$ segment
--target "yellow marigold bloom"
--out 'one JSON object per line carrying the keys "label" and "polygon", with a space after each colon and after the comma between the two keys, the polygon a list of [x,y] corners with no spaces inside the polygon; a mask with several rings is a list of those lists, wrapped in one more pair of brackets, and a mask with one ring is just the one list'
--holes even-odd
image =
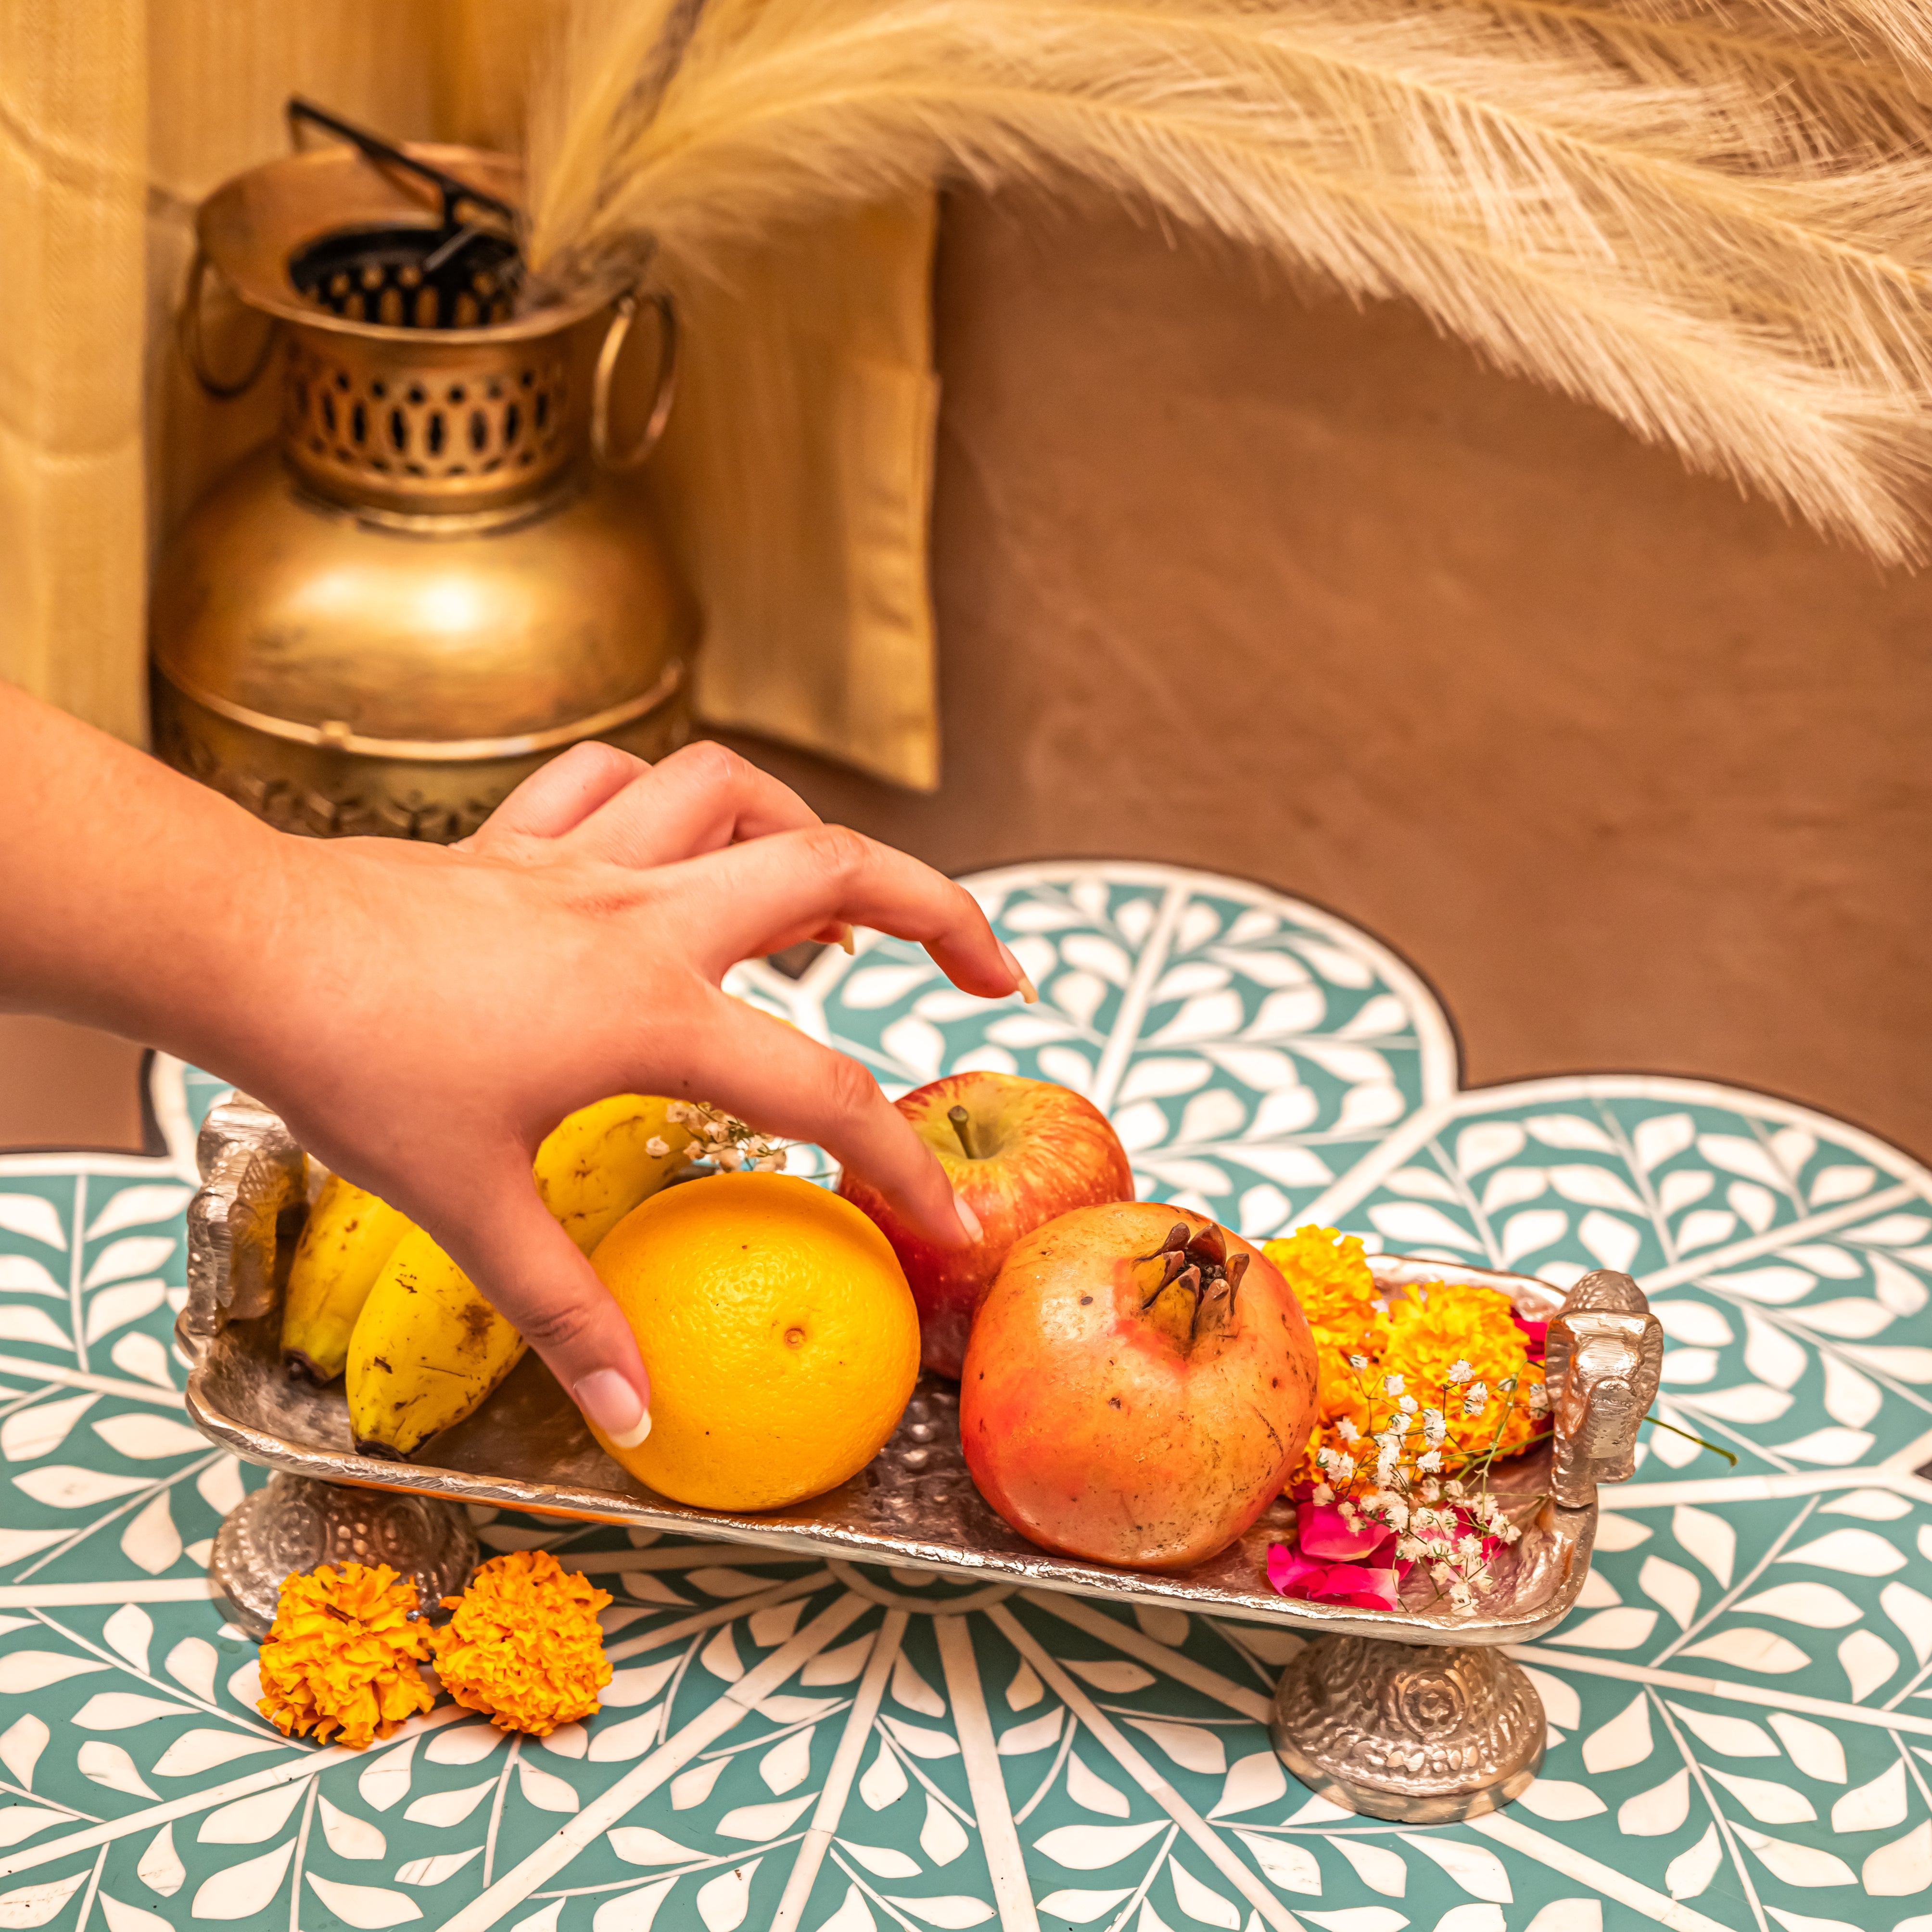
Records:
{"label": "yellow marigold bloom", "polygon": [[1322,1424],[1330,1424],[1346,1414],[1360,1428],[1365,1420],[1359,1372],[1348,1367],[1348,1357],[1358,1354],[1375,1365],[1388,1346],[1391,1328],[1388,1313],[1376,1305],[1379,1298],[1359,1238],[1311,1225],[1298,1228],[1294,1236],[1268,1241],[1262,1252],[1286,1279],[1300,1304],[1317,1345],[1318,1364],[1318,1417]]}
{"label": "yellow marigold bloom", "polygon": [[309,1735],[351,1748],[362,1748],[410,1715],[429,1709],[435,1700],[418,1666],[428,1659],[428,1624],[420,1618],[417,1588],[389,1567],[350,1563],[288,1576],[280,1588],[276,1619],[260,1652],[260,1676],[264,1693],[257,1708],[286,1735]]}
{"label": "yellow marigold bloom", "polygon": [[598,1710],[598,1692],[612,1678],[596,1614],[613,1600],[578,1574],[564,1571],[548,1551],[515,1551],[484,1563],[462,1596],[442,1599],[455,1615],[432,1639],[441,1683],[458,1703],[490,1714],[497,1727],[542,1736]]}
{"label": "yellow marigold bloom", "polygon": [[[1508,1404],[1496,1453],[1506,1456],[1527,1448],[1544,1426],[1532,1413],[1529,1390],[1544,1381],[1543,1367],[1529,1360],[1527,1337],[1514,1321],[1508,1297],[1493,1289],[1437,1282],[1414,1290],[1392,1306],[1393,1332],[1381,1372],[1403,1376],[1407,1392],[1424,1406],[1442,1408],[1448,1428],[1443,1459],[1448,1470],[1487,1451]],[[1488,1399],[1478,1413],[1466,1414],[1467,1394],[1480,1384]],[[1450,1371],[1466,1364],[1468,1378],[1450,1382]],[[1513,1377],[1516,1380],[1514,1401],[1502,1385]]]}

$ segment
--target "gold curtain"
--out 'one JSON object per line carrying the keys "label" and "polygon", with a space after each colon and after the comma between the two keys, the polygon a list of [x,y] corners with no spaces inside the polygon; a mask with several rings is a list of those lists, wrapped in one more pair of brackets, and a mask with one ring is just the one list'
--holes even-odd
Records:
{"label": "gold curtain", "polygon": [[[0,674],[130,740],[145,733],[144,600],[152,550],[214,476],[272,430],[272,384],[236,404],[210,404],[182,368],[172,336],[199,200],[224,178],[285,150],[284,100],[301,91],[382,130],[515,149],[520,145],[523,88],[555,0],[24,0],[0,4],[0,255],[10,282],[0,344]],[[866,213],[775,244],[706,288],[682,291],[688,360],[672,434],[644,481],[706,607],[707,639],[698,688],[705,716],[844,759],[898,783],[928,788],[938,781],[934,667],[925,555],[936,386],[931,370],[929,272],[933,218],[930,201]],[[217,304],[209,315],[212,359],[238,366],[257,339],[254,321]]]}

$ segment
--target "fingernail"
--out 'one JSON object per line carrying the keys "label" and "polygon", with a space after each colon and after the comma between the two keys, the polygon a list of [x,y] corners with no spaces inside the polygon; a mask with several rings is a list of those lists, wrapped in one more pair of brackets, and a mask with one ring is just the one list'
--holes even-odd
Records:
{"label": "fingernail", "polygon": [[651,1433],[651,1417],[630,1380],[619,1371],[608,1369],[596,1371],[574,1384],[572,1397],[585,1415],[616,1447],[627,1449],[639,1446]]}
{"label": "fingernail", "polygon": [[854,928],[848,923],[842,923],[838,928],[838,944],[848,956],[856,956],[856,944]]}
{"label": "fingernail", "polygon": [[983,1228],[974,1210],[962,1196],[956,1192],[954,1196],[956,1210],[960,1222],[973,1242],[977,1244],[984,1239]]}
{"label": "fingernail", "polygon": [[1037,990],[1012,950],[1003,942],[998,942],[1002,961],[1016,981],[1016,988],[1021,994],[1026,1004],[1038,1004],[1039,997]]}

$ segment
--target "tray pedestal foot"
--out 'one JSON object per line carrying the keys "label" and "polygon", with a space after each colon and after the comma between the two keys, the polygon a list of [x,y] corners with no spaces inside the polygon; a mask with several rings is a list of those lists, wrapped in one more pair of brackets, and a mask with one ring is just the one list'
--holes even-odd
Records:
{"label": "tray pedestal foot", "polygon": [[461,1592],[478,1564],[478,1541],[465,1513],[454,1504],[428,1498],[327,1484],[278,1472],[226,1515],[208,1564],[209,1576],[229,1598],[236,1622],[256,1639],[266,1636],[274,1620],[280,1585],[286,1576],[326,1563],[386,1564],[415,1582],[425,1612],[439,1616],[440,1597]]}
{"label": "tray pedestal foot", "polygon": [[1520,1794],[1535,1776],[1544,1755],[1546,1725],[1540,1699],[1525,1673],[1494,1647],[1448,1648],[1333,1635],[1312,1642],[1285,1670],[1275,1694],[1270,1731],[1276,1750],[1297,1778],[1330,1802],[1358,1814],[1414,1824],[1455,1822],[1496,1810]]}

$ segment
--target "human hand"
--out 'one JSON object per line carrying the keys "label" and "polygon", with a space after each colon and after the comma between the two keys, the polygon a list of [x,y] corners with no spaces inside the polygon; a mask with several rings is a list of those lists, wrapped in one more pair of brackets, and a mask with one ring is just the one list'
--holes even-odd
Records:
{"label": "human hand", "polygon": [[283,1116],[305,1148],[424,1226],[538,1352],[598,1426],[627,1447],[648,1430],[649,1382],[628,1325],[581,1254],[538,1202],[530,1172],[536,1145],[564,1115],[604,1096],[629,1090],[713,1101],[764,1132],[815,1142],[875,1184],[932,1239],[958,1245],[979,1233],[935,1160],[862,1066],[720,992],[720,977],[736,962],[859,922],[920,942],[960,987],[993,999],[1030,986],[966,891],[903,854],[820,820],[785,787],[716,745],[694,745],[651,767],[607,746],[583,745],[536,773],[460,849],[382,840],[280,841],[272,961],[222,1067]]}

